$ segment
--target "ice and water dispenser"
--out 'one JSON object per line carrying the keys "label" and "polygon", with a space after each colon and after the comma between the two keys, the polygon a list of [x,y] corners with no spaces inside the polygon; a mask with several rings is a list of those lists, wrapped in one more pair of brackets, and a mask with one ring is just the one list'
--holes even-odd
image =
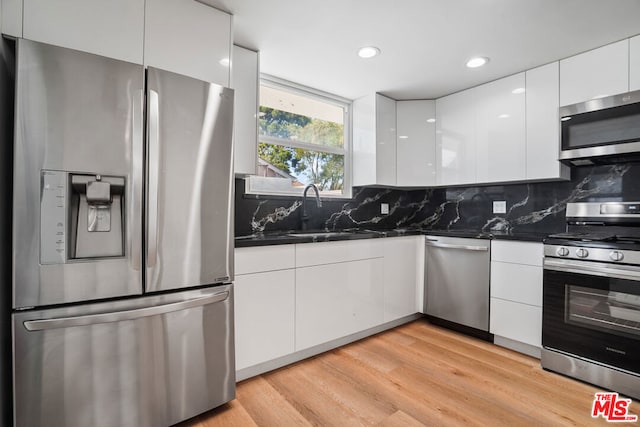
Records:
{"label": "ice and water dispenser", "polygon": [[58,264],[74,260],[124,256],[124,235],[125,181],[124,177],[45,170],[41,178],[41,251],[40,256],[42,264]]}

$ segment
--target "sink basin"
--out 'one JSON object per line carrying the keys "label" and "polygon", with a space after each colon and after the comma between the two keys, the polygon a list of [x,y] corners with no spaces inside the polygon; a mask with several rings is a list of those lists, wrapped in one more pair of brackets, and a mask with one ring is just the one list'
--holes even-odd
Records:
{"label": "sink basin", "polygon": [[304,232],[288,233],[288,236],[295,237],[301,237],[320,238],[324,238],[336,236],[342,236],[351,235],[355,234],[351,232],[339,231],[333,232]]}

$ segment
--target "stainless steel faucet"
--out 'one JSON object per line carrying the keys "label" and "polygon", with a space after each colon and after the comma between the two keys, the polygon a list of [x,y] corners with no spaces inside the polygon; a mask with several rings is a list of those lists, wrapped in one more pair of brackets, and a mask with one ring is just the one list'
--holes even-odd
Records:
{"label": "stainless steel faucet", "polygon": [[309,217],[311,216],[307,214],[306,207],[307,192],[311,187],[315,191],[315,195],[317,207],[321,207],[322,203],[319,196],[319,190],[315,184],[310,184],[305,187],[303,192],[302,215],[302,229],[305,230],[307,229],[307,224]]}

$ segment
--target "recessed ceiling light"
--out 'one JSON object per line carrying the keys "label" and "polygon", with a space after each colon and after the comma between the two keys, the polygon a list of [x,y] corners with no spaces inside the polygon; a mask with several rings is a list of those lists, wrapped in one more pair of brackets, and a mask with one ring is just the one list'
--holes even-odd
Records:
{"label": "recessed ceiling light", "polygon": [[466,64],[467,67],[471,68],[475,68],[480,67],[486,64],[489,60],[489,58],[485,57],[475,57],[470,59],[469,59]]}
{"label": "recessed ceiling light", "polygon": [[504,113],[506,114],[500,114],[498,117],[498,118],[503,119],[509,118],[510,116],[511,115]]}
{"label": "recessed ceiling light", "polygon": [[517,88],[516,88],[513,90],[512,91],[513,94],[521,94],[525,92],[526,90],[525,88],[521,87]]}
{"label": "recessed ceiling light", "polygon": [[436,119],[434,118],[430,118],[425,121],[428,123],[435,123],[436,121]]}
{"label": "recessed ceiling light", "polygon": [[408,139],[409,137],[405,135],[402,135],[397,137],[400,139]]}
{"label": "recessed ceiling light", "polygon": [[372,46],[366,46],[368,47],[363,47],[358,50],[358,55],[362,58],[371,58],[376,56],[380,54],[381,52],[379,48]]}

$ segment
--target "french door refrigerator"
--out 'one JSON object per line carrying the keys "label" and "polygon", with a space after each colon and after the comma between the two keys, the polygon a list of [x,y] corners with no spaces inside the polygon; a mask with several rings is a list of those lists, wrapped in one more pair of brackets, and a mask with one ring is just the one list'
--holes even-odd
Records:
{"label": "french door refrigerator", "polygon": [[158,69],[21,39],[16,46],[16,97],[14,140],[13,244],[13,353],[14,425],[23,426],[165,426],[194,416],[235,398],[232,284],[232,146],[233,90]]}

